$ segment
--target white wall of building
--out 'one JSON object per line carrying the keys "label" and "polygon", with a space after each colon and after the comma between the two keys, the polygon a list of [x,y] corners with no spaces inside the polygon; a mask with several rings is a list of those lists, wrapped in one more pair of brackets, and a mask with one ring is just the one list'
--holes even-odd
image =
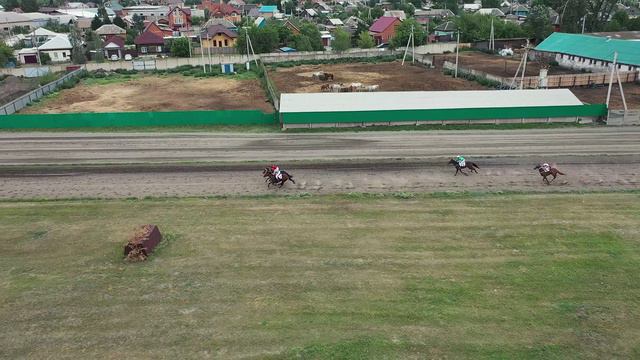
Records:
{"label": "white wall of building", "polygon": [[[556,54],[555,59],[558,62],[559,66],[576,70],[585,70],[593,72],[605,72],[610,70],[610,62],[569,55],[560,54]],[[638,71],[640,67],[623,64],[619,64],[619,71]]]}
{"label": "white wall of building", "polygon": [[71,49],[62,49],[60,50],[44,50],[40,51],[41,54],[44,53],[48,54],[54,63],[59,62],[67,62],[71,60]]}

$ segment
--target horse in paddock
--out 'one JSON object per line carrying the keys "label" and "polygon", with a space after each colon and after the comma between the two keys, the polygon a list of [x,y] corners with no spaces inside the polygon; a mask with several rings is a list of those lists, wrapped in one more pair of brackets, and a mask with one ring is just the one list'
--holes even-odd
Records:
{"label": "horse in paddock", "polygon": [[550,181],[546,178],[549,176],[553,177],[551,181],[555,180],[558,174],[559,175],[567,175],[559,171],[555,166],[555,164],[551,165],[545,163],[543,164],[537,164],[534,168],[534,170],[538,170],[540,174],[543,178],[543,181],[548,185],[550,185]]}
{"label": "horse in paddock", "polygon": [[330,73],[326,73],[326,72],[324,73],[325,79],[323,80],[329,81],[329,80],[333,81],[334,79],[334,74]]}
{"label": "horse in paddock", "polygon": [[451,160],[447,163],[454,165],[456,168],[456,172],[453,176],[457,176],[458,172],[459,172],[467,176],[469,175],[462,170],[465,168],[469,169],[472,172],[478,173],[476,169],[480,169],[478,165],[470,161],[465,161],[465,165],[461,167],[459,163],[455,160],[453,159],[449,159]]}
{"label": "horse in paddock", "polygon": [[295,183],[292,175],[289,174],[285,171],[281,171],[281,179],[278,179],[271,169],[268,167],[263,170],[263,176],[265,179],[265,183],[266,181],[269,188],[272,185],[279,185],[280,189],[286,181],[291,181],[294,185]]}

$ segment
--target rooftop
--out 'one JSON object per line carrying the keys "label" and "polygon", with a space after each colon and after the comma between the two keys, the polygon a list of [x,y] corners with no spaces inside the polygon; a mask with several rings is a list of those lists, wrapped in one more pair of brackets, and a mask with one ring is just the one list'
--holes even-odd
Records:
{"label": "rooftop", "polygon": [[384,16],[379,18],[373,23],[369,29],[370,31],[375,32],[383,32],[390,26],[398,21],[399,21],[399,19],[395,17],[386,17]]}
{"label": "rooftop", "polygon": [[552,34],[537,46],[535,50],[539,51],[559,53],[606,61],[613,62],[614,52],[618,51],[618,62],[625,64],[635,65],[640,66],[640,41],[615,39],[588,35],[560,33],[557,32]]}
{"label": "rooftop", "polygon": [[569,89],[551,89],[549,90],[519,90],[501,91],[487,90],[465,91],[426,91],[392,92],[344,93],[311,93],[281,94],[280,113],[313,112],[354,111],[405,110],[482,108],[540,107],[545,106],[577,106],[583,104]]}

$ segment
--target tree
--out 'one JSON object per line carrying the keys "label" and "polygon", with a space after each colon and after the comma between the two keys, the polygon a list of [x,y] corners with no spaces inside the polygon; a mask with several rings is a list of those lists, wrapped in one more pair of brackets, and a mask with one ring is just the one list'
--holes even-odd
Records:
{"label": "tree", "polygon": [[500,0],[481,0],[482,8],[500,8],[501,2]]}
{"label": "tree", "polygon": [[103,24],[98,15],[95,15],[91,23],[91,29],[95,31],[96,30],[102,26]]}
{"label": "tree", "polygon": [[109,17],[105,7],[100,7],[98,10],[98,14],[103,24],[110,24],[112,23]]}
{"label": "tree", "polygon": [[172,42],[171,47],[171,51],[172,55],[179,57],[189,57],[190,55],[190,45],[189,41],[191,41],[186,37],[182,37],[177,39],[176,39]]}
{"label": "tree", "polygon": [[86,58],[84,53],[84,49],[82,43],[82,36],[81,31],[77,27],[73,27],[68,37],[72,47],[72,60],[74,64],[82,64],[86,63]]}
{"label": "tree", "polygon": [[294,46],[297,51],[312,51],[313,49],[311,45],[311,43],[308,37],[300,34],[301,35],[295,35],[294,38]]}
{"label": "tree", "polygon": [[351,48],[351,41],[350,34],[342,28],[337,28],[335,31],[335,39],[332,44],[332,48],[337,51],[341,52]]}
{"label": "tree", "polygon": [[3,42],[0,42],[0,67],[4,67],[12,60],[14,60],[13,51],[14,50]]}
{"label": "tree", "polygon": [[248,32],[255,53],[266,53],[271,52],[279,46],[279,40],[278,31],[275,25],[269,24],[261,29],[254,26],[248,29],[241,29],[235,45],[239,53],[244,54],[246,53],[247,41],[246,37]]}
{"label": "tree", "polygon": [[127,28],[127,26],[123,19],[118,16],[116,16],[113,20],[113,24],[120,27],[120,28],[125,29]]}
{"label": "tree", "polygon": [[506,23],[497,18],[489,16],[477,14],[463,14],[454,20],[460,33],[460,38],[461,42],[470,42],[486,40],[490,38],[491,24],[493,18],[495,38],[516,38],[528,36],[526,32],[522,27],[512,23]]}
{"label": "tree", "polygon": [[92,42],[91,46],[95,51],[95,55],[94,60],[98,63],[102,63],[104,60],[104,55],[102,46],[102,42],[100,38],[96,36],[94,40]]}
{"label": "tree", "polygon": [[536,41],[542,41],[554,31],[550,21],[548,7],[540,2],[534,2],[534,5],[531,10],[525,21],[524,26],[525,29],[530,36],[536,39]]}
{"label": "tree", "polygon": [[37,12],[39,8],[39,4],[38,4],[37,0],[22,0],[20,8],[25,12]]}
{"label": "tree", "polygon": [[359,48],[366,49],[374,47],[375,43],[373,37],[367,32],[361,32],[358,38],[358,40],[357,44]]}
{"label": "tree", "polygon": [[381,6],[376,6],[372,8],[371,7],[370,15],[372,19],[376,19],[384,15],[384,11]]}
{"label": "tree", "polygon": [[47,65],[52,63],[52,61],[50,55],[47,53],[40,53],[39,58],[40,56],[40,63],[44,65]]}
{"label": "tree", "polygon": [[433,8],[440,9],[447,9],[451,11],[455,14],[458,14],[459,9],[457,0],[435,0],[433,4]]}
{"label": "tree", "polygon": [[[191,18],[192,24],[193,26],[197,26],[202,25],[205,21],[204,17],[195,16]],[[115,19],[114,22],[115,24]]]}
{"label": "tree", "polygon": [[311,45],[313,51],[324,51],[324,46],[322,43],[321,34],[316,25],[307,22],[303,24],[300,28],[300,32],[308,38]]}
{"label": "tree", "polygon": [[401,48],[406,46],[409,40],[410,35],[413,27],[414,39],[414,43],[416,46],[424,44],[426,40],[426,32],[420,24],[414,19],[407,19],[397,26],[395,36],[391,39],[390,46],[393,48]]}
{"label": "tree", "polygon": [[144,17],[140,16],[141,15],[134,14],[132,18],[132,19],[134,23],[134,29],[136,29],[138,33],[141,33],[144,29]]}
{"label": "tree", "polygon": [[17,8],[20,8],[20,4],[18,0],[7,0],[5,3],[5,11],[12,11]]}

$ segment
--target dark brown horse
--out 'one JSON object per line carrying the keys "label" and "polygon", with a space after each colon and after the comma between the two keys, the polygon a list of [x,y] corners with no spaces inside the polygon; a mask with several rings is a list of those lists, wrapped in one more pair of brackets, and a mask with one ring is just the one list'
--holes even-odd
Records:
{"label": "dark brown horse", "polygon": [[557,175],[566,175],[560,171],[553,165],[549,166],[549,171],[545,170],[542,164],[537,164],[534,168],[534,170],[538,170],[540,174],[543,178],[543,181],[545,181],[547,185],[550,185],[550,182],[547,178],[547,176],[551,176],[554,178],[550,181],[552,181],[556,179]]}
{"label": "dark brown horse", "polygon": [[458,171],[459,172],[465,175],[469,175],[463,171],[462,172],[463,167],[468,169],[472,172],[478,173],[476,169],[480,169],[478,165],[474,163],[469,161],[465,161],[465,166],[461,167],[457,161],[453,159],[449,159],[451,160],[447,163],[454,165],[456,168],[456,172],[454,176],[457,176]]}
{"label": "dark brown horse", "polygon": [[279,187],[282,187],[286,181],[290,181],[294,184],[296,183],[295,182],[292,176],[285,171],[281,171],[281,179],[277,179],[271,168],[268,167],[263,170],[263,176],[269,187],[272,185],[279,185]]}

